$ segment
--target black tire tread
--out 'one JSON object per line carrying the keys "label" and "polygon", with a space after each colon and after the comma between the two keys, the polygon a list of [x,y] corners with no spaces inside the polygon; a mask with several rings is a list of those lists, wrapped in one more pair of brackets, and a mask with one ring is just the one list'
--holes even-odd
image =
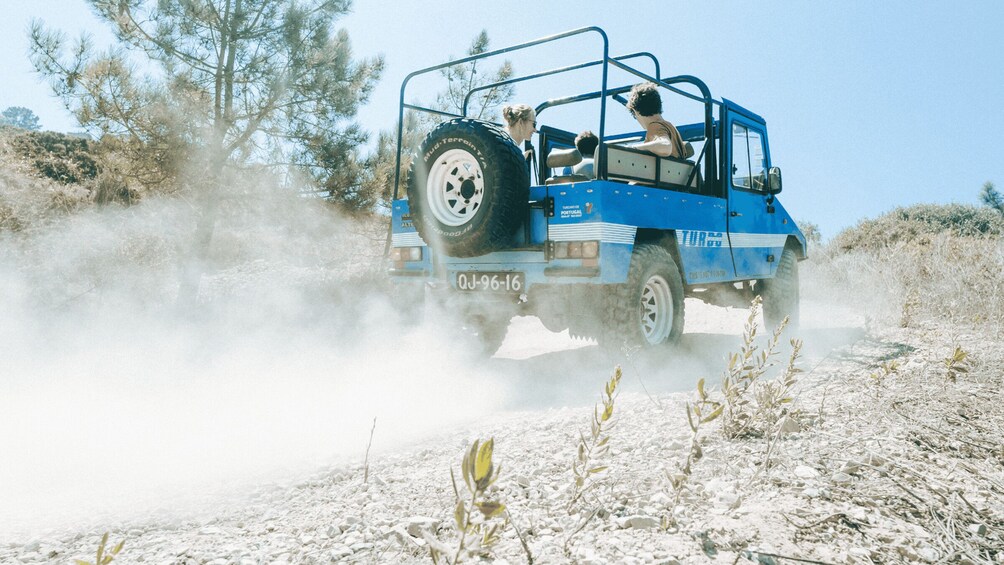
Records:
{"label": "black tire tread", "polygon": [[785,317],[789,316],[789,321],[786,331],[791,332],[797,330],[799,326],[799,284],[797,258],[794,251],[790,247],[786,247],[782,252],[774,278],[761,281],[763,288],[760,294],[763,301],[763,316],[768,332],[772,332],[778,327]]}
{"label": "black tire tread", "polygon": [[[427,136],[409,170],[407,190],[411,212],[415,219],[414,225],[422,239],[430,244],[438,242],[442,247],[441,251],[454,257],[470,257],[480,255],[507,247],[515,230],[522,219],[529,199],[529,180],[523,154],[499,126],[486,122],[464,118],[459,118],[442,123]],[[491,174],[497,181],[493,187],[501,192],[491,198],[489,205],[483,208],[488,216],[478,227],[460,237],[452,239],[435,232],[433,224],[436,220],[425,212],[425,178],[420,179],[416,169],[431,144],[444,137],[453,135],[461,135],[482,140],[491,150],[485,152],[486,161],[481,165],[487,181]],[[424,169],[428,171],[428,163],[421,163]]]}
{"label": "black tire tread", "polygon": [[653,244],[636,245],[632,254],[627,283],[608,286],[603,296],[603,319],[601,323],[599,340],[604,346],[613,347],[623,345],[644,347],[649,345],[642,332],[638,318],[640,290],[644,283],[643,278],[653,265],[665,267],[666,269],[674,303],[674,316],[673,327],[667,342],[674,343],[678,341],[683,331],[683,323],[685,318],[683,284],[679,269],[670,252],[664,246]]}

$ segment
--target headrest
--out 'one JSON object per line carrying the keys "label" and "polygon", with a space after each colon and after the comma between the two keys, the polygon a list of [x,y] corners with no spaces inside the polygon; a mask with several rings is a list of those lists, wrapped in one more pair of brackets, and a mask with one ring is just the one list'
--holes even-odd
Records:
{"label": "headrest", "polygon": [[560,167],[570,167],[576,165],[581,162],[583,158],[580,152],[574,147],[569,149],[552,149],[549,153],[547,159],[547,167],[551,168]]}
{"label": "headrest", "polygon": [[689,159],[694,155],[695,151],[691,142],[687,141],[683,143],[684,152],[683,159]]}

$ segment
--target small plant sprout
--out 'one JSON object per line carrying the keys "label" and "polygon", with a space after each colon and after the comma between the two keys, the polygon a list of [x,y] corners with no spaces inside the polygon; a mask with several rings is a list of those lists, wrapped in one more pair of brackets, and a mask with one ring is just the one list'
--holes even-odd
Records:
{"label": "small plant sprout", "polygon": [[372,443],[373,437],[375,431],[376,421],[376,417],[374,417],[372,425],[368,443],[366,449],[364,460],[364,484],[368,483],[369,467],[369,454]]}
{"label": "small plant sprout", "polygon": [[494,439],[490,439],[482,444],[476,439],[462,459],[461,470],[467,493],[462,497],[452,469],[451,478],[456,498],[454,517],[459,537],[452,559],[448,556],[446,546],[427,533],[426,538],[429,543],[430,553],[434,563],[455,564],[472,555],[485,555],[488,549],[498,541],[501,533],[508,523],[508,518],[496,519],[506,514],[506,506],[500,502],[487,498],[487,490],[499,479],[500,467],[493,464]]}
{"label": "small plant sprout", "polygon": [[120,542],[114,547],[106,552],[106,548],[109,536],[107,531],[102,537],[96,552],[96,558],[94,562],[79,560],[75,560],[75,565],[109,565],[114,559],[124,547],[124,540]]}
{"label": "small plant sprout", "polygon": [[948,381],[952,382],[956,382],[959,374],[968,374],[970,367],[969,353],[964,350],[960,347],[956,346],[952,355],[944,359],[943,362],[946,368]]}
{"label": "small plant sprout", "polygon": [[803,344],[801,340],[790,339],[791,353],[782,373],[776,379],[758,382],[753,388],[756,405],[755,419],[761,426],[764,432],[770,434],[781,418],[788,414],[787,405],[794,401],[792,392],[796,384],[796,376],[803,371],[797,366]]}
{"label": "small plant sprout", "polygon": [[899,365],[897,361],[891,361],[887,362],[883,361],[879,366],[876,371],[875,371],[869,375],[872,382],[878,387],[883,387],[886,378],[893,374],[898,373]]}
{"label": "small plant sprout", "polygon": [[730,355],[728,367],[722,380],[723,403],[724,407],[722,431],[730,439],[753,436],[760,437],[769,434],[774,425],[785,413],[784,405],[792,401],[790,393],[795,383],[795,376],[802,371],[795,366],[802,344],[800,340],[791,340],[792,354],[779,383],[765,383],[761,380],[765,373],[775,364],[778,342],[788,323],[788,317],[783,320],[768,339],[764,350],[758,352],[758,346],[754,343],[757,336],[756,318],[761,308],[761,299],[758,295],[753,300],[743,334],[743,343],[739,352]]}
{"label": "small plant sprout", "polygon": [[597,484],[595,480],[596,476],[606,470],[608,466],[595,464],[601,458],[609,452],[609,430],[613,428],[614,403],[617,393],[617,389],[622,377],[622,367],[617,366],[611,378],[605,384],[602,400],[602,411],[599,406],[595,407],[588,438],[580,433],[580,441],[578,445],[576,458],[573,462],[572,467],[574,482],[569,507],[570,512],[586,492],[590,490]]}
{"label": "small plant sprout", "polygon": [[[719,402],[710,399],[704,385],[706,381],[702,378],[698,381],[697,388],[698,399],[694,402],[687,402],[686,406],[688,423],[691,430],[691,445],[684,465],[681,470],[684,475],[689,476],[691,472],[691,465],[703,456],[698,440],[701,426],[713,421],[722,415],[725,406]],[[678,485],[674,483],[674,488],[678,488]]]}
{"label": "small plant sprout", "polygon": [[[705,379],[698,380],[696,401],[686,403],[686,412],[688,424],[691,430],[691,438],[689,450],[683,464],[675,474],[666,470],[666,475],[675,494],[672,510],[678,505],[683,491],[692,473],[693,464],[703,457],[703,452],[700,446],[699,439],[701,427],[705,424],[709,423],[720,417],[724,409],[724,405],[710,398],[705,387]],[[669,529],[675,522],[672,511],[667,515],[662,516],[661,525],[663,530]]]}

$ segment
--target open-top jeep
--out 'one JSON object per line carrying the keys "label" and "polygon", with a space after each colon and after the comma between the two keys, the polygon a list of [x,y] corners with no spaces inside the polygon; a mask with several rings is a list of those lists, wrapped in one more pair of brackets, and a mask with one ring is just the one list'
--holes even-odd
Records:
{"label": "open-top jeep", "polygon": [[[493,349],[499,344],[511,316],[519,312],[537,315],[548,329],[597,338],[601,343],[649,346],[678,340],[684,325],[684,296],[692,296],[713,304],[748,304],[755,294],[763,297],[766,323],[774,325],[787,315],[797,325],[799,295],[797,262],[806,256],[806,240],[775,196],[781,191],[781,172],[771,161],[765,119],[727,99],[715,100],[704,82],[690,75],[661,77],[658,60],[648,52],[612,57],[604,30],[591,26],[423,69],[408,75],[401,87],[397,165],[391,229],[389,274],[397,284],[442,291]],[[541,102],[536,108],[539,123],[543,124],[549,108],[588,101],[599,101],[599,145],[593,157],[595,178],[571,174],[567,168],[583,158],[573,149],[575,133],[543,125],[539,126],[538,153],[530,162],[499,125],[466,117],[467,110],[454,114],[405,103],[406,86],[413,77],[481,59],[583,34],[596,34],[602,41],[601,59],[481,86],[468,93],[468,100],[479,91],[595,66],[602,67],[600,90]],[[690,100],[703,107],[703,121],[677,126],[682,137],[694,152],[692,160],[656,156],[632,147],[646,132],[629,131],[612,134],[606,130],[608,101],[623,103],[632,84],[611,87],[606,83],[610,67],[658,85],[661,90]],[[427,135],[407,172],[407,199],[398,199],[401,171],[401,129],[406,109],[437,114],[448,118]],[[627,63],[635,59],[649,60],[656,68],[652,76]],[[531,185],[530,170],[547,180]]]}

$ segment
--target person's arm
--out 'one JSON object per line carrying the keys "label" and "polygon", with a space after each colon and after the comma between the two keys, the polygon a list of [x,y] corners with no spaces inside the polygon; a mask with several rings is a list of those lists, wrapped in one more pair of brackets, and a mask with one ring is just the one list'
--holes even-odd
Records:
{"label": "person's arm", "polygon": [[639,143],[632,146],[633,148],[647,151],[661,157],[667,157],[672,156],[674,150],[673,145],[669,139],[665,137],[658,137],[651,141]]}

